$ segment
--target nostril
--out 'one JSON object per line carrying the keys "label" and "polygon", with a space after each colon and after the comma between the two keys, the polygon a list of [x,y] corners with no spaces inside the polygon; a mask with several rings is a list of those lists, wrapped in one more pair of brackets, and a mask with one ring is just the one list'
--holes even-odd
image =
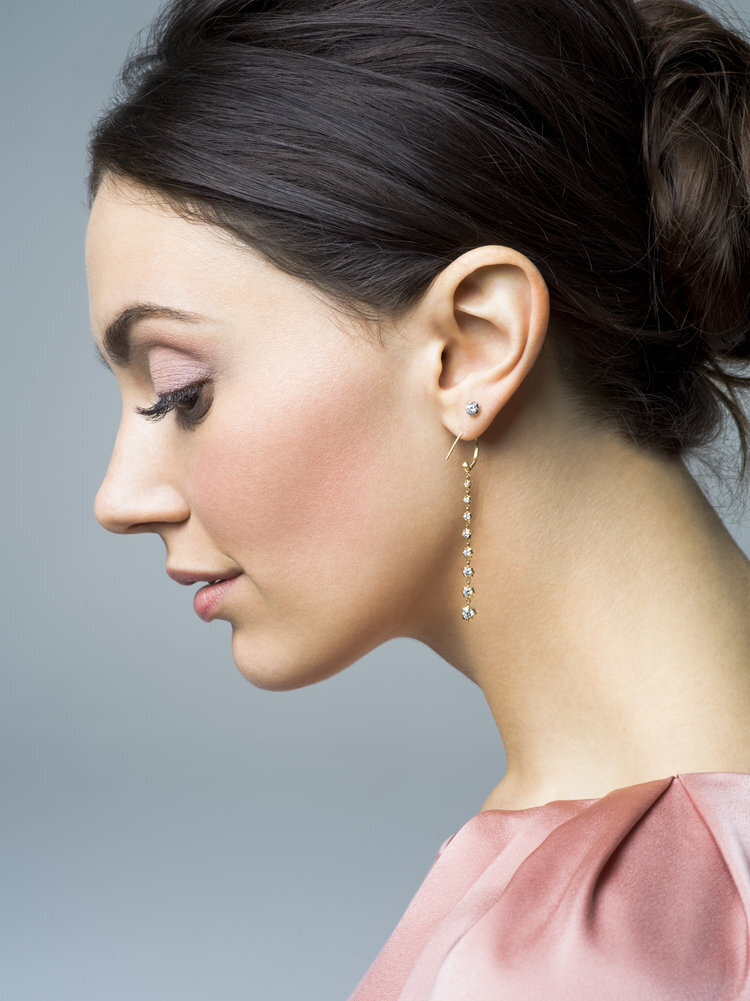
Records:
{"label": "nostril", "polygon": [[152,531],[157,533],[161,524],[182,522],[189,517],[190,511],[180,491],[167,482],[148,483],[135,479],[112,479],[108,476],[101,485],[94,500],[94,514],[100,525],[109,531],[118,534],[133,534]]}
{"label": "nostril", "polygon": [[173,453],[166,446],[161,447],[149,427],[145,436],[136,434],[130,425],[121,425],[107,468],[94,500],[94,514],[100,525],[110,532],[121,534],[132,534],[158,531],[159,524],[180,522],[189,517],[189,509],[182,492],[183,473]]}

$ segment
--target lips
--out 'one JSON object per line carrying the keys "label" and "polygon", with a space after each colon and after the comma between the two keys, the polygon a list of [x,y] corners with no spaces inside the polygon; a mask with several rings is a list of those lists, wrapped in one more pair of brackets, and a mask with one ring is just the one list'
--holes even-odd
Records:
{"label": "lips", "polygon": [[215,583],[210,583],[198,590],[194,596],[193,603],[194,609],[201,619],[208,622],[213,619],[227,594],[235,585],[235,581],[239,575],[233,576],[235,577],[223,579]]}

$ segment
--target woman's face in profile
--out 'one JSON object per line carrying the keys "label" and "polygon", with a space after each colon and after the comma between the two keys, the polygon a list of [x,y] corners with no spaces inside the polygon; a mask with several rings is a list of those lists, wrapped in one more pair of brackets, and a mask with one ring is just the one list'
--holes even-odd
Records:
{"label": "woman's face in profile", "polygon": [[[167,568],[213,579],[237,575],[212,611],[203,606],[204,615],[232,623],[232,653],[239,670],[256,685],[269,689],[289,689],[329,677],[383,641],[413,629],[422,590],[433,572],[427,553],[440,560],[430,532],[430,476],[412,466],[413,445],[424,432],[425,401],[418,392],[418,351],[406,337],[391,337],[384,346],[335,315],[310,286],[283,273],[218,228],[185,220],[162,206],[134,183],[105,181],[93,202],[87,237],[87,260],[92,324],[97,345],[107,355],[104,332],[123,311],[142,303],[203,317],[194,320],[149,316],[131,326],[129,364],[112,364],[123,398],[122,418],[107,473],[96,496],[95,513],[102,526],[117,533],[157,532],[165,542]],[[171,411],[156,421],[136,412],[165,395],[202,382]],[[446,479],[440,465],[445,433],[435,415],[435,484]]]}

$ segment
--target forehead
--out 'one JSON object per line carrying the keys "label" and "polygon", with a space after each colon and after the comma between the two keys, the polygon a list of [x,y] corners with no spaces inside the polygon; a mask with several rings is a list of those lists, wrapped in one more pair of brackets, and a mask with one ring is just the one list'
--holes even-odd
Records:
{"label": "forehead", "polygon": [[119,181],[115,184],[105,181],[95,197],[89,219],[86,237],[86,264],[94,330],[101,330],[115,313],[131,302],[149,301],[177,303],[185,310],[197,309],[198,298],[204,310],[213,301],[225,301],[238,282],[238,271],[263,267],[263,262],[248,249],[240,249],[231,238],[216,227],[186,220],[159,203],[150,193],[131,182]]}
{"label": "forehead", "polygon": [[86,256],[92,329],[97,343],[113,319],[135,303],[155,304],[214,318],[222,327],[239,329],[251,321],[256,328],[282,323],[288,327],[308,328],[317,323],[340,319],[319,290],[277,268],[256,251],[216,225],[186,219],[160,201],[157,195],[130,180],[103,181],[91,207],[86,239]]}

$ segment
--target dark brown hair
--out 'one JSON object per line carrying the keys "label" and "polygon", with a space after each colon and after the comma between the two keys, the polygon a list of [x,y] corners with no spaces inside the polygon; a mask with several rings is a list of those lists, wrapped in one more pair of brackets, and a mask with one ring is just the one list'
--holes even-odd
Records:
{"label": "dark brown hair", "polygon": [[675,455],[716,438],[725,406],[740,432],[743,478],[748,462],[748,429],[738,392],[750,384],[735,368],[750,359],[750,46],[744,36],[698,7],[681,0],[180,0],[172,0],[158,15],[145,42],[127,57],[114,101],[91,130],[89,204],[106,172],[130,178],[161,194],[179,213],[223,227],[285,271],[312,284],[353,316],[395,319],[416,303],[442,268],[471,247],[500,242],[514,247],[536,263],[551,292],[551,337],[562,373],[586,415],[644,446]]}

